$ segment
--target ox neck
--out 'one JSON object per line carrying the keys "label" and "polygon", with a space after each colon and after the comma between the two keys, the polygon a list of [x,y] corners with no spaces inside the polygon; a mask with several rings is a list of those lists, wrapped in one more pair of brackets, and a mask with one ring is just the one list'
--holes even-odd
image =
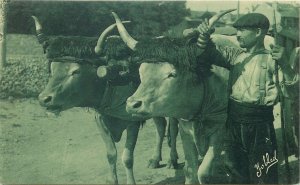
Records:
{"label": "ox neck", "polygon": [[84,104],[84,107],[91,107],[95,108],[98,107],[101,102],[103,98],[104,93],[107,85],[106,86],[106,81],[100,81],[97,77],[94,81],[94,88],[93,90],[88,97],[85,102],[87,102],[85,106]]}
{"label": "ox neck", "polygon": [[184,107],[184,111],[179,119],[186,121],[188,121],[192,120],[200,114],[202,109],[206,94],[206,86],[207,86],[205,81],[201,81],[192,89],[191,89],[189,94],[187,98],[187,102],[186,105],[188,105]]}

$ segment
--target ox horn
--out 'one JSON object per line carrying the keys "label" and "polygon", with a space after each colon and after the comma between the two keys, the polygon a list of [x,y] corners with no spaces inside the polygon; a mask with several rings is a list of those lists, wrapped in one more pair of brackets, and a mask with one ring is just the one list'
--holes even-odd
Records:
{"label": "ox horn", "polygon": [[[210,18],[208,22],[209,29],[213,27],[213,26],[216,22],[217,21],[223,16],[228,13],[237,10],[235,9],[229,9],[231,10],[227,10],[223,12],[221,12],[219,13]],[[188,29],[185,29],[183,32],[183,36],[186,37],[198,34],[199,32],[197,28],[192,28]]]}
{"label": "ox horn", "polygon": [[[116,27],[116,23],[114,24],[113,24],[106,28],[101,34],[97,42],[97,45],[95,47],[95,53],[99,55],[102,53],[103,49],[104,42],[108,34]],[[131,21],[124,21],[121,23],[128,23]]]}
{"label": "ox horn", "polygon": [[130,49],[135,50],[135,47],[138,42],[139,41],[137,41],[131,37],[122,23],[118,15],[114,12],[112,12],[113,15],[115,19],[118,30],[120,35],[122,39]]}
{"label": "ox horn", "polygon": [[33,17],[35,23],[36,33],[39,43],[43,45],[46,43],[44,42],[48,40],[47,39],[45,35],[43,34],[42,30],[42,26],[37,17],[36,16],[32,16],[32,19]]}
{"label": "ox horn", "polygon": [[209,28],[211,28],[215,23],[217,21],[223,16],[226,14],[236,10],[237,9],[231,9],[227,10],[223,12],[221,12],[215,15],[209,19]]}
{"label": "ox horn", "polygon": [[[217,21],[223,16],[228,13],[233,11],[237,9],[230,9],[228,10],[227,10],[223,12],[221,12],[215,15],[209,19],[208,24],[208,29],[211,29],[215,23]],[[196,33],[198,34],[199,32],[198,28],[196,29],[192,29],[194,30],[184,32],[183,34],[186,36],[191,35]],[[201,43],[205,41],[199,36],[198,36],[198,40],[197,42]],[[204,49],[204,47],[200,45],[198,46],[203,49]]]}
{"label": "ox horn", "polygon": [[36,30],[37,32],[42,30],[42,26],[39,21],[37,17],[35,16],[30,16],[34,19]]}

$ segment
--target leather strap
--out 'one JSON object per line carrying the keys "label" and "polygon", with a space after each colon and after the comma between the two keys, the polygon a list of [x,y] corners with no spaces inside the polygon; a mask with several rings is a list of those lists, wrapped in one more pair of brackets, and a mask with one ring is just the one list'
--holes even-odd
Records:
{"label": "leather strap", "polygon": [[207,84],[208,83],[207,80],[203,80],[202,82],[203,84],[203,88],[202,86],[203,91],[203,95],[201,105],[200,105],[197,113],[193,115],[189,118],[187,119],[181,118],[179,119],[186,122],[189,121],[197,121],[201,123],[200,127],[203,127],[202,121],[203,117],[203,110],[204,102],[208,101],[207,100],[207,96],[208,92],[206,91],[208,91]]}
{"label": "leather strap", "polygon": [[[233,72],[231,70],[232,70],[234,66],[234,64],[230,70],[229,77],[228,86],[228,98],[229,98],[232,92],[232,84]],[[259,53],[253,53],[251,54],[243,60],[245,61],[243,62],[247,63],[256,55]]]}
{"label": "leather strap", "polygon": [[259,85],[259,101],[260,101],[259,103],[260,105],[264,105],[265,95],[266,97],[266,83],[267,67],[267,62],[270,56],[270,55],[265,54],[259,62],[260,62],[260,68]]}
{"label": "leather strap", "polygon": [[100,103],[100,106],[96,107],[99,109],[105,109],[109,102],[111,102],[111,99],[113,88],[109,82],[107,80],[103,96]]}

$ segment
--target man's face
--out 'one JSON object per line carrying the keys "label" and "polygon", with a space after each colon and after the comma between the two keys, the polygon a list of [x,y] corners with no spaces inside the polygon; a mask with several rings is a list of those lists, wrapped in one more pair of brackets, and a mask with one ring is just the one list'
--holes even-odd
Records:
{"label": "man's face", "polygon": [[250,48],[254,46],[257,41],[258,33],[258,29],[252,28],[238,28],[237,31],[237,39],[239,43],[241,48]]}

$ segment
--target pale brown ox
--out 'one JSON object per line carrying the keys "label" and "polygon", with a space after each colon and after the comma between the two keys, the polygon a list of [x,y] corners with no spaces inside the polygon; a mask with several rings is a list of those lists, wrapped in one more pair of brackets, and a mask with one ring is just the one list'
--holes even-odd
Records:
{"label": "pale brown ox", "polygon": [[[126,100],[136,89],[136,85],[129,83],[121,85],[113,85],[106,79],[100,79],[97,75],[97,70],[98,66],[104,63],[106,55],[99,56],[94,53],[101,53],[104,47],[104,42],[109,31],[113,29],[115,25],[110,26],[103,32],[99,38],[73,37],[55,37],[49,38],[42,33],[42,27],[37,18],[34,16],[38,38],[44,49],[45,53],[49,60],[51,76],[46,87],[39,96],[40,104],[53,112],[60,112],[75,107],[88,107],[96,109],[96,121],[103,140],[106,146],[107,158],[110,167],[108,181],[109,184],[118,184],[116,163],[117,161],[117,152],[115,143],[120,141],[123,132],[127,130],[127,135],[122,157],[122,161],[126,172],[127,180],[127,184],[135,184],[135,180],[133,171],[134,151],[141,123],[146,120],[143,118],[134,118],[125,111]],[[155,148],[151,162],[157,163],[161,158],[161,149],[166,121],[161,116],[153,119],[157,126],[158,134],[157,146]],[[171,160],[177,161],[177,152],[175,147],[171,152]],[[116,39],[117,44],[124,45],[119,38],[111,37]],[[113,41],[109,39],[106,44]],[[96,47],[97,39],[98,43]]]}
{"label": "pale brown ox", "polygon": [[[216,67],[210,70],[209,62],[198,62],[203,52],[197,47],[196,43],[185,42],[184,39],[161,38],[139,42],[134,40],[127,32],[117,15],[113,13],[117,24],[120,35],[129,48],[135,51],[137,56],[141,58],[141,64],[139,71],[141,83],[137,90],[132,96],[127,99],[127,111],[135,116],[145,117],[160,116],[167,116],[174,117],[180,120],[180,132],[183,144],[185,159],[185,184],[206,183],[211,183],[211,171],[213,168],[213,162],[220,156],[223,131],[225,126],[227,102],[227,84],[226,79],[229,72],[222,68]],[[223,13],[212,18],[215,22]],[[198,163],[199,157],[203,159],[199,167]],[[214,22],[209,20],[211,26]]]}
{"label": "pale brown ox", "polygon": [[[161,38],[155,40],[138,42],[129,35],[116,14],[114,14],[119,31],[125,43],[141,57],[141,64],[139,71],[141,83],[137,90],[132,96],[127,99],[127,111],[135,116],[145,117],[160,116],[167,116],[174,117],[180,120],[180,132],[182,139],[186,163],[185,164],[185,184],[206,183],[214,183],[216,173],[212,173],[214,163],[220,156],[227,112],[227,101],[228,97],[227,90],[228,71],[220,67],[205,65],[214,62],[204,61],[201,62],[197,60],[210,60],[206,58],[202,58],[203,51],[192,43],[183,43],[175,39]],[[212,39],[215,44],[236,47],[238,47],[238,43],[234,37],[218,35],[214,35]],[[227,179],[223,178],[217,183],[225,183]],[[198,161],[199,157],[203,159],[199,166]],[[213,21],[209,21],[210,25],[213,25]]]}

